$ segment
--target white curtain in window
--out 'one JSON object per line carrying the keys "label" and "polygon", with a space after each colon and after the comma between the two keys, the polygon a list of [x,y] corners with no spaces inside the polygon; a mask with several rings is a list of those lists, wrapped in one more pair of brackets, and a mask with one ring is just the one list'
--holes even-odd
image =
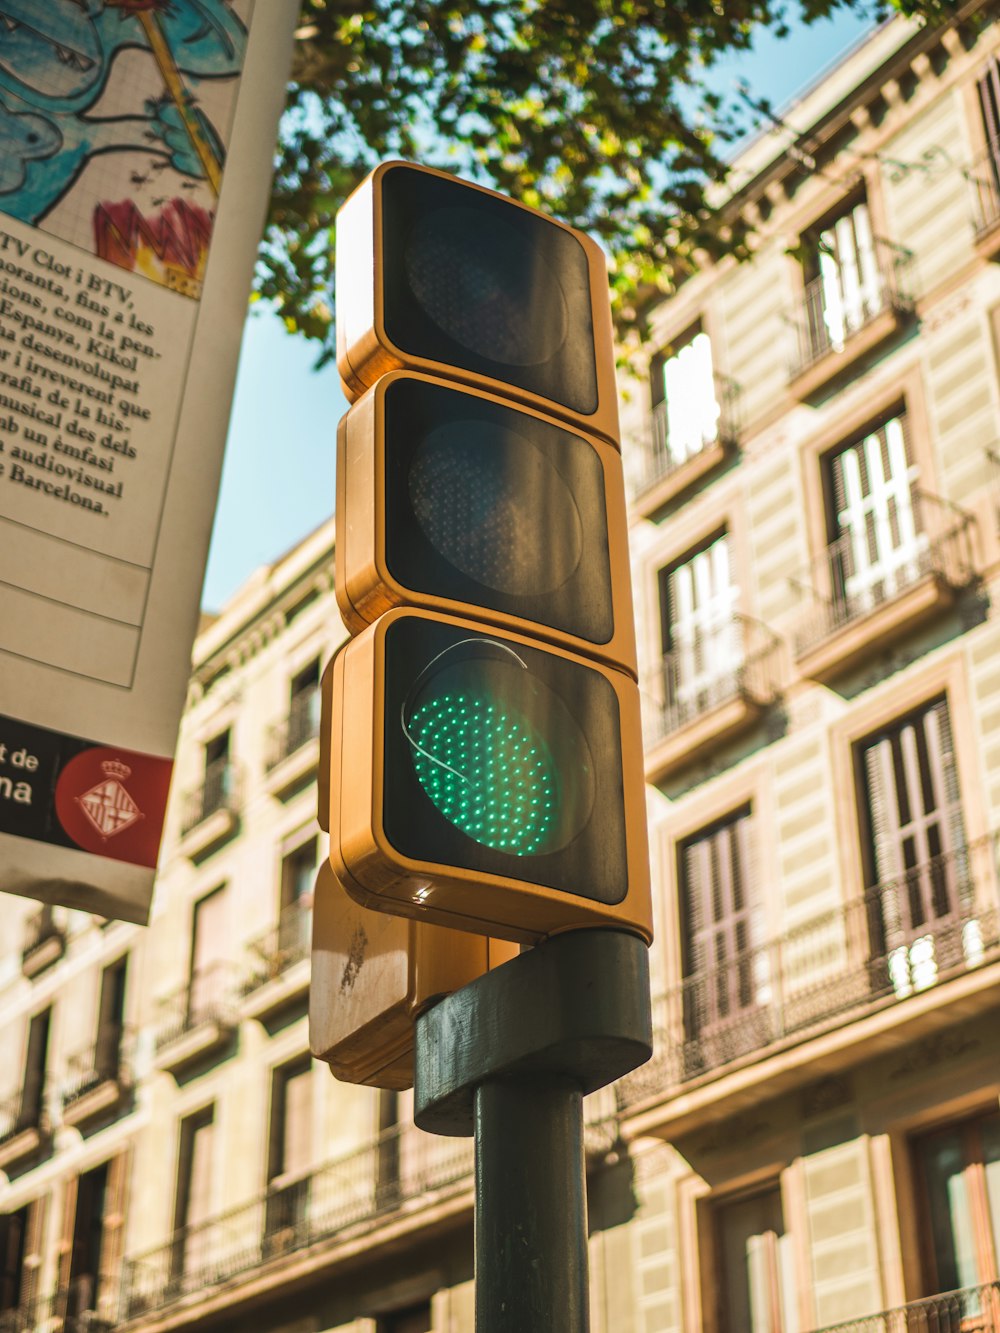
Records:
{"label": "white curtain in window", "polygon": [[706,333],[700,332],[663,365],[663,385],[666,408],[666,446],[672,463],[679,464],[699,452],[718,437],[720,408],[716,399],[710,339]]}

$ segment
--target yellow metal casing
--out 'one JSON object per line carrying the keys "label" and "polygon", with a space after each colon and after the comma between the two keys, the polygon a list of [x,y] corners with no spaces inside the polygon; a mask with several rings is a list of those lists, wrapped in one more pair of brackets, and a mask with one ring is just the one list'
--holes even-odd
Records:
{"label": "yellow metal casing", "polygon": [[[358,399],[338,425],[337,490],[338,539],[335,546],[336,596],[344,623],[355,634],[394,606],[414,606],[472,617],[544,639],[584,655],[594,656],[637,677],[637,667],[622,456],[603,440],[573,429],[566,423],[490,394],[410,371],[388,373]],[[608,577],[604,594],[593,575],[585,583],[588,597],[607,597],[611,636],[601,643],[504,609],[505,604],[517,608],[526,598],[494,597],[489,605],[430,592],[412,585],[418,582],[414,559],[398,573],[390,568],[387,545],[391,520],[387,504],[387,471],[391,444],[386,435],[386,404],[394,391],[406,391],[414,385],[438,390],[474,412],[479,404],[498,410],[530,432],[533,426],[551,430],[565,452],[553,465],[523,436],[523,448],[532,452],[537,467],[528,475],[537,476],[539,464],[552,473],[555,484],[545,498],[576,506],[572,493],[557,473],[571,445],[598,462],[599,487],[593,491],[597,512],[571,510],[582,537],[577,560],[601,561],[600,572]],[[528,526],[528,539],[537,541],[539,549],[529,554],[535,565],[543,565],[547,557],[544,514]],[[575,571],[562,569],[553,574],[554,588],[534,603],[546,612]],[[491,590],[470,579],[464,585],[470,597],[490,598]],[[400,449],[414,443],[409,439],[400,442]]]}
{"label": "yellow metal casing", "polygon": [[[605,255],[589,236],[498,193],[434,169],[403,162],[386,162],[377,167],[344,204],[337,216],[337,363],[346,396],[353,401],[391,369],[412,369],[456,380],[509,397],[568,421],[620,447],[614,348]],[[410,340],[418,346],[403,346],[387,325],[386,308],[401,283],[419,296],[428,293],[441,323],[458,349],[469,309],[481,330],[510,329],[517,293],[511,289],[510,273],[525,274],[524,292],[536,295],[537,307],[523,311],[526,338],[545,321],[539,352],[514,348],[505,363],[503,350],[486,356],[490,334],[484,331],[475,343],[481,354],[465,359],[439,339],[433,352],[423,337]],[[437,204],[408,229],[394,226],[386,211],[387,185],[401,171],[423,179],[424,191],[437,189]],[[586,392],[574,395],[561,388],[581,366],[583,342],[589,343],[593,359]],[[463,274],[454,245],[449,247],[449,230],[471,236],[469,272]],[[411,258],[423,241],[438,269],[425,274]],[[551,366],[554,374],[540,378],[531,367]],[[559,262],[546,262],[544,249],[558,253]],[[448,192],[427,182],[447,182]],[[496,234],[483,236],[483,221]]]}
{"label": "yellow metal casing", "polygon": [[[588,927],[623,928],[651,941],[652,919],[638,687],[624,674],[555,647],[542,648],[533,640],[467,620],[398,608],[388,612],[339,651],[324,679],[324,716],[320,798],[330,835],[330,861],[335,875],[351,895],[366,906],[430,923],[531,944],[563,930]],[[616,900],[601,899],[502,873],[416,858],[401,851],[387,834],[383,819],[386,778],[386,636],[403,618],[442,627],[465,642],[483,642],[526,659],[537,653],[574,664],[574,670],[598,673],[603,683],[599,688],[617,717],[606,720],[621,736],[621,761],[614,773],[607,753],[595,756],[591,776],[621,802],[621,833],[626,865]],[[532,858],[524,858],[511,867],[530,876]],[[594,819],[600,822],[603,797],[594,803]]]}
{"label": "yellow metal casing", "polygon": [[391,1089],[407,1089],[413,1083],[413,1024],[426,1006],[462,987],[514,955],[518,947],[511,944],[370,911],[354,902],[337,881],[328,863],[319,869],[315,894],[309,1018],[311,1052],[329,1064],[335,1076],[343,1081]]}

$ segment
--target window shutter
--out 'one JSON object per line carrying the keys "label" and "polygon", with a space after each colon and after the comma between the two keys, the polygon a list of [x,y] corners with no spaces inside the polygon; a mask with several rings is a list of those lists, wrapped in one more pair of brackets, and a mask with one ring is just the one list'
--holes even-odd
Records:
{"label": "window shutter", "polygon": [[40,1276],[45,1248],[45,1228],[48,1200],[49,1195],[43,1195],[33,1201],[28,1207],[27,1225],[24,1246],[23,1271],[21,1289],[21,1301],[24,1308],[29,1309],[40,1296]]}
{"label": "window shutter", "polygon": [[951,909],[957,907],[963,917],[969,917],[974,909],[974,889],[967,851],[967,841],[958,780],[957,764],[949,712],[946,699],[941,699],[931,706],[926,719],[927,748],[931,779],[938,807],[941,811],[942,839],[941,850],[947,857],[942,871],[947,878],[947,888]]}
{"label": "window shutter", "polygon": [[867,787],[869,824],[872,842],[872,858],[868,886],[871,891],[870,925],[877,927],[876,937],[872,941],[873,951],[878,955],[889,951],[900,941],[902,930],[898,894],[898,882],[902,872],[902,858],[891,741],[883,739],[868,747],[864,753]]}
{"label": "window shutter", "polygon": [[131,1148],[125,1148],[110,1161],[108,1170],[101,1251],[101,1269],[98,1289],[103,1313],[111,1320],[116,1316],[115,1299],[118,1290],[124,1253],[125,1218]]}
{"label": "window shutter", "polygon": [[57,1247],[57,1292],[61,1295],[68,1293],[72,1266],[74,1234],[79,1181],[79,1176],[72,1176],[65,1181],[63,1196],[62,1223],[59,1241]]}
{"label": "window shutter", "polygon": [[1000,65],[994,56],[989,61],[984,72],[977,81],[977,86],[985,136],[988,144],[995,149],[992,156],[995,163],[997,156],[995,145],[1000,144]]}

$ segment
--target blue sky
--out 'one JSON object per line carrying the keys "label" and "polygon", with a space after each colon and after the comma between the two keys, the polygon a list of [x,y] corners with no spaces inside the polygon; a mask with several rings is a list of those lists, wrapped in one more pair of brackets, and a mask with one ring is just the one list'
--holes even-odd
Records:
{"label": "blue sky", "polygon": [[[329,516],[334,503],[336,426],[346,407],[335,366],[314,372],[315,348],[301,339],[289,336],[274,314],[259,309],[247,317],[220,492],[202,599],[204,608],[217,611],[259,565],[272,562]],[[720,63],[712,70],[712,84],[729,91],[740,77],[778,107],[787,102],[861,39],[869,25],[851,12],[808,28],[799,28],[784,42],[765,34],[750,54]]]}

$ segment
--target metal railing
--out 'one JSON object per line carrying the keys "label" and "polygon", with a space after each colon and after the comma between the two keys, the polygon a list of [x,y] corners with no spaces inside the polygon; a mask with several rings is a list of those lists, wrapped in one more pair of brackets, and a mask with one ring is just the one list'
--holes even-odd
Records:
{"label": "metal railing", "polygon": [[198,1225],[182,1228],[164,1245],[125,1260],[121,1319],[126,1320],[164,1307],[191,1294],[202,1292],[262,1265],[279,1256],[355,1229],[370,1227],[385,1213],[415,1205],[431,1192],[453,1189],[471,1182],[473,1155],[471,1140],[440,1138],[408,1126],[396,1126],[368,1145],[289,1183],[281,1182],[245,1204]]}
{"label": "metal railing", "polygon": [[890,531],[891,518],[882,519],[882,530],[875,527],[865,533],[846,531],[791,580],[809,602],[795,634],[795,651],[800,656],[840,630],[900,596],[930,574],[956,590],[970,585],[975,577],[972,516],[931,493],[913,491],[907,520],[916,535],[901,543],[899,517]]}
{"label": "metal railing", "polygon": [[700,438],[681,441],[671,440],[668,404],[665,399],[654,405],[646,422],[629,477],[629,490],[634,499],[674,472],[691,458],[696,457],[717,443],[736,446],[741,432],[741,391],[739,385],[729,377],[716,373],[713,377],[718,414],[714,431],[702,431]]}
{"label": "metal railing", "polygon": [[913,308],[910,281],[913,257],[911,252],[883,238],[875,238],[874,246],[878,280],[868,291],[859,288],[849,296],[844,292],[839,300],[832,299],[828,285],[821,276],[805,284],[799,316],[791,319],[797,334],[796,357],[791,368],[792,377],[801,374],[829,353],[843,351],[847,342],[887,309],[908,314]]}
{"label": "metal railing", "polygon": [[156,1023],[155,1046],[157,1053],[192,1030],[209,1023],[215,1023],[223,1027],[235,1026],[237,1018],[234,1000],[233,971],[230,963],[218,963],[192,975],[183,987],[159,1000]]}
{"label": "metal railing", "polygon": [[25,923],[22,947],[22,962],[26,960],[50,939],[55,938],[64,940],[64,933],[55,920],[55,912],[52,904],[44,904],[40,909],[29,916]]}
{"label": "metal railing", "polygon": [[968,178],[973,189],[974,201],[974,224],[977,237],[981,236],[1000,221],[1000,140],[993,140],[988,147],[974,162],[968,173]]}
{"label": "metal railing", "polygon": [[236,768],[230,759],[226,758],[207,765],[202,783],[197,787],[186,793],[183,799],[181,834],[186,835],[217,811],[226,810],[235,813],[238,807],[239,787]]}
{"label": "metal railing", "polygon": [[289,904],[281,911],[277,925],[249,944],[249,969],[243,984],[244,993],[250,993],[289,969],[310,954],[312,935],[312,897]]}
{"label": "metal railing", "polygon": [[319,735],[320,719],[320,694],[317,688],[292,697],[287,717],[270,728],[265,766],[270,771],[309,741]]}
{"label": "metal railing", "polygon": [[47,1119],[45,1105],[45,1082],[44,1077],[30,1088],[26,1086],[14,1093],[0,1100],[0,1144],[29,1129],[47,1130]]}
{"label": "metal railing", "polygon": [[824,1327],[814,1333],[1000,1333],[1000,1282],[962,1289],[918,1300],[880,1313]]}
{"label": "metal railing", "polygon": [[69,1106],[103,1083],[112,1081],[124,1088],[132,1085],[132,1055],[133,1035],[120,1025],[108,1025],[100,1030],[95,1042],[67,1059],[65,1076],[62,1082],[61,1098],[64,1107]]}
{"label": "metal railing", "polygon": [[850,1022],[875,1008],[897,1004],[946,980],[1000,958],[1000,910],[975,906],[976,885],[987,887],[991,903],[996,901],[998,859],[996,835],[912,868],[900,879],[882,883],[851,903],[818,916],[788,932],[735,953],[723,965],[703,969],[657,997],[653,1004],[654,1054],[650,1062],[626,1077],[619,1089],[621,1104],[627,1105],[699,1077],[772,1046],[791,1043]]}
{"label": "metal railing", "polygon": [[663,656],[661,670],[643,692],[644,741],[648,748],[713,708],[740,696],[763,707],[774,702],[780,691],[780,640],[768,627],[750,617],[737,614],[701,629],[687,644],[681,644]]}

